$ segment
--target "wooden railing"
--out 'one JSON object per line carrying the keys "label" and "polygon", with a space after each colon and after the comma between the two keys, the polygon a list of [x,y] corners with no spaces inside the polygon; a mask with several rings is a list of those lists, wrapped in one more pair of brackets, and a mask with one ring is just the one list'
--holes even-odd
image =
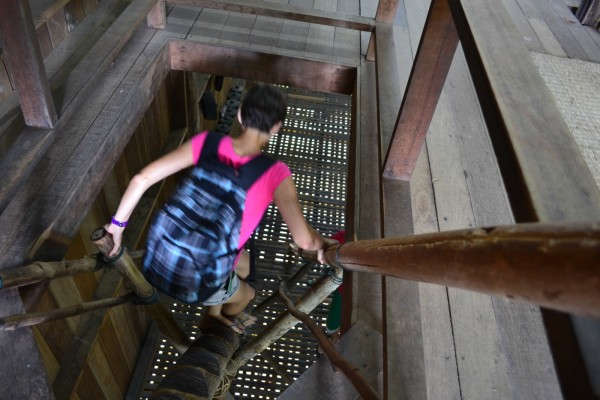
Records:
{"label": "wooden railing", "polygon": [[[472,290],[598,318],[600,311],[600,224],[567,226],[558,225],[522,224],[513,226],[418,235],[389,239],[349,242],[329,248],[325,253],[327,264],[334,266],[330,274],[323,276],[292,308],[282,288],[278,296],[288,304],[289,311],[282,314],[259,335],[235,351],[228,351],[232,358],[226,363],[222,363],[220,377],[227,384],[244,364],[266,349],[296,325],[300,314],[308,313],[321,303],[342,283],[342,269],[378,274]],[[113,259],[90,257],[77,261],[46,263],[40,262],[14,269],[0,270],[2,288],[16,287],[58,277],[96,270],[103,264],[114,265],[132,289],[132,293],[118,298],[100,300],[61,310],[17,316],[0,318],[0,329],[13,329],[76,315],[102,307],[112,307],[131,301],[137,301],[147,305],[160,330],[170,338],[181,355],[187,351],[191,343],[165,308],[153,300],[156,296],[155,291],[141,274],[124,248],[122,253]],[[102,227],[91,236],[104,258],[113,245],[111,237]],[[298,254],[308,260],[316,261],[316,252],[306,252],[296,249]],[[219,386],[211,382],[212,396]],[[176,370],[175,374],[184,374],[186,370]],[[187,382],[181,376],[177,381]],[[188,373],[196,373],[193,368]]]}

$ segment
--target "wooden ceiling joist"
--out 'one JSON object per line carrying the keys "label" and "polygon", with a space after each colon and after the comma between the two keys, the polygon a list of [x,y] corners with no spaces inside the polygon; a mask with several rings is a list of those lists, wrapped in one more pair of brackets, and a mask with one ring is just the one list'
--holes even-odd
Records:
{"label": "wooden ceiling joist", "polygon": [[374,23],[373,19],[330,11],[309,9],[295,6],[292,4],[285,4],[269,3],[262,1],[251,0],[247,1],[233,0],[224,1],[210,0],[176,0],[172,3],[199,7],[223,10],[248,14],[273,17],[296,21],[325,25],[370,32],[374,29]]}
{"label": "wooden ceiling joist", "polygon": [[170,40],[171,68],[175,70],[192,71],[286,85],[320,91],[345,94],[351,94],[354,88],[356,73],[356,68],[347,66],[303,59],[226,47],[214,46],[197,42],[181,40]]}
{"label": "wooden ceiling joist", "polygon": [[28,1],[8,0],[3,3],[0,15],[0,34],[3,38],[4,48],[4,57],[14,83],[26,124],[32,127],[47,129],[54,127],[58,119],[50,89],[39,44],[37,38]]}

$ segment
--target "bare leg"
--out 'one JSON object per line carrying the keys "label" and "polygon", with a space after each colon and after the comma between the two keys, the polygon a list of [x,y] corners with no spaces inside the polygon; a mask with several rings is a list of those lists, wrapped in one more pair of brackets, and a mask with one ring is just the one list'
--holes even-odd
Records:
{"label": "bare leg", "polygon": [[206,315],[210,316],[218,320],[222,323],[228,326],[231,326],[231,321],[224,316],[223,317],[222,312],[223,304],[217,304],[219,305],[214,305],[206,306]]}
{"label": "bare leg", "polygon": [[255,294],[255,289],[251,287],[248,283],[240,280],[240,284],[238,289],[234,295],[224,304],[223,304],[221,312],[226,315],[232,316],[237,314],[241,312],[250,302],[254,298]]}
{"label": "bare leg", "polygon": [[242,250],[238,259],[235,269],[237,275],[240,279],[245,280],[248,276],[250,272],[250,256],[246,250]]}

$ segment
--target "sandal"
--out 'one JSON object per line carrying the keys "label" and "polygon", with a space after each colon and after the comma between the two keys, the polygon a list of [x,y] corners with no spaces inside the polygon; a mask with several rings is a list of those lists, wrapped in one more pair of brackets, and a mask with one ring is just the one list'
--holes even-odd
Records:
{"label": "sandal", "polygon": [[247,328],[255,324],[258,319],[252,315],[245,312],[241,312],[233,316],[226,316],[231,322],[230,328],[235,332],[239,334],[244,334],[246,329]]}

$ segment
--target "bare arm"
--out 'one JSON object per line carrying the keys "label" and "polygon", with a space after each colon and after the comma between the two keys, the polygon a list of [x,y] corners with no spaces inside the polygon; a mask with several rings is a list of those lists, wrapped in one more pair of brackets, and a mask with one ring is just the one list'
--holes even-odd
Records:
{"label": "bare arm", "polygon": [[287,177],[279,186],[275,192],[274,197],[274,201],[290,231],[293,239],[297,246],[306,250],[319,250],[318,256],[320,262],[324,263],[323,256],[323,250],[330,245],[338,243],[334,239],[324,239],[318,232],[307,223],[302,213],[292,177]]}
{"label": "bare arm", "polygon": [[[117,221],[127,221],[144,193],[149,187],[163,179],[183,169],[193,165],[193,156],[191,142],[188,141],[178,148],[149,164],[133,177],[128,186],[122,198],[114,217]],[[114,256],[120,248],[124,228],[109,223],[104,228],[112,234],[115,244],[109,255]]]}

